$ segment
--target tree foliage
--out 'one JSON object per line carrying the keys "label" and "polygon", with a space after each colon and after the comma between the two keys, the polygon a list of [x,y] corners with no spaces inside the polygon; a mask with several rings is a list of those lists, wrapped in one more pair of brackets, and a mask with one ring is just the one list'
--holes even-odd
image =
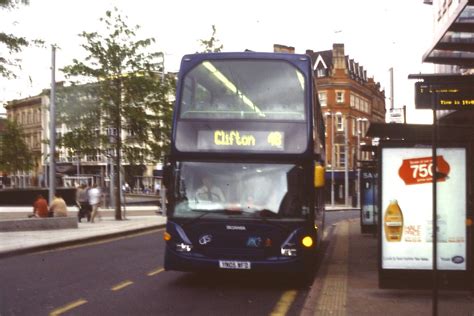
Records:
{"label": "tree foliage", "polygon": [[202,48],[200,52],[204,53],[221,52],[223,48],[223,46],[217,38],[216,33],[216,29],[215,25],[212,25],[212,34],[210,38],[206,40],[203,39],[199,40],[201,48]]}
{"label": "tree foliage", "polygon": [[[13,70],[15,67],[19,67],[19,60],[12,57],[15,54],[20,52],[23,48],[28,46],[30,43],[27,39],[23,37],[19,37],[12,34],[7,33],[0,31],[0,76],[8,78],[14,78],[15,76]],[[27,5],[30,2],[27,0],[0,0],[0,9],[4,9],[9,10],[16,8],[21,4]],[[35,41],[35,43],[39,43],[41,41]],[[7,55],[4,55],[6,51]]]}
{"label": "tree foliage", "polygon": [[[105,35],[95,32],[83,32],[79,35],[85,42],[81,45],[88,54],[84,61],[74,59],[72,64],[62,69],[68,79],[74,79],[74,85],[66,87],[58,95],[58,110],[71,131],[65,134],[61,141],[63,145],[72,150],[82,152],[96,148],[98,143],[115,151],[116,165],[121,160],[122,153],[131,165],[144,165],[151,157],[153,161],[161,160],[169,142],[172,104],[168,97],[174,94],[174,80],[163,76],[163,52],[150,52],[154,39],[136,39],[139,26],[130,28],[116,8],[112,11],[107,11],[104,18],[100,19],[106,29]],[[111,129],[115,130],[118,137],[107,137],[103,132]],[[116,188],[118,188],[119,176],[116,176]],[[92,131],[99,131],[99,135],[93,135]],[[127,136],[122,139],[122,129]]]}
{"label": "tree foliage", "polygon": [[[61,121],[76,129],[78,136],[82,130],[86,140],[92,139],[87,131],[112,127],[118,130],[124,129],[130,136],[121,145],[127,160],[131,163],[146,163],[148,156],[160,161],[169,141],[172,105],[168,97],[174,94],[175,79],[165,77],[162,83],[160,72],[163,71],[162,64],[157,62],[163,53],[152,53],[146,51],[155,40],[150,38],[141,40],[134,39],[139,26],[130,29],[116,9],[106,12],[106,17],[100,20],[106,25],[108,34],[104,36],[96,32],[84,32],[79,35],[87,42],[81,45],[89,54],[84,61],[73,60],[73,64],[62,69],[68,78],[87,79],[88,84],[77,84],[58,90],[58,105]],[[70,143],[66,145],[79,150],[87,149],[88,142],[77,140],[75,147]],[[143,153],[137,154],[137,144],[147,146],[139,146]],[[106,138],[94,140],[97,142],[106,142]]]}
{"label": "tree foliage", "polygon": [[18,124],[14,121],[7,121],[5,130],[0,137],[0,170],[9,173],[14,173],[18,171],[28,171],[32,169],[34,162],[33,156],[25,141],[24,140],[22,131]]}

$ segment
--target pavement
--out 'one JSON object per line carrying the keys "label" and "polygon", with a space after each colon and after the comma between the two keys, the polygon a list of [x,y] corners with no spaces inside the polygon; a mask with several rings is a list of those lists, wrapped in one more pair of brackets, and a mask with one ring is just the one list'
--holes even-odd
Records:
{"label": "pavement", "polygon": [[[102,218],[100,221],[97,217],[95,223],[90,223],[85,219],[78,223],[78,228],[25,231],[0,232],[0,258],[6,257],[38,251],[90,241],[107,238],[164,227],[166,222],[166,217],[159,213],[157,207],[143,206],[126,207],[125,217],[122,215],[123,220],[115,220],[114,211],[110,209],[104,209],[100,211]],[[0,207],[0,220],[4,219],[25,218],[31,213],[31,207]],[[69,207],[69,216],[76,217],[77,211],[76,207]]]}
{"label": "pavement", "polygon": [[328,235],[329,245],[319,271],[307,297],[301,316],[318,315],[349,315],[353,316],[378,315],[390,316],[409,315],[448,315],[452,316],[456,315],[474,316],[474,286],[469,290],[453,290],[439,289],[436,297],[431,289],[413,289],[409,288],[389,289],[379,289],[378,268],[378,240],[375,234],[361,234],[360,218],[356,218],[339,222],[330,228],[331,233]]}
{"label": "pavement", "polygon": [[[378,285],[378,254],[377,237],[373,234],[362,234],[360,228],[360,220],[356,218],[339,222],[331,227],[328,236],[328,248],[316,278],[309,290],[301,316],[317,315],[459,315],[474,316],[474,290],[439,290],[436,307],[433,306],[433,290],[393,289],[380,289]],[[125,220],[117,221],[104,210],[102,220],[92,224],[83,220],[76,229],[65,229],[41,231],[0,232],[0,258],[84,242],[148,230],[156,229],[165,225],[166,217],[151,209],[129,208]],[[352,210],[352,207],[338,206],[340,207],[328,207],[329,211],[344,210]],[[0,208],[0,221],[5,213],[5,208]],[[436,314],[432,311],[436,308]]]}

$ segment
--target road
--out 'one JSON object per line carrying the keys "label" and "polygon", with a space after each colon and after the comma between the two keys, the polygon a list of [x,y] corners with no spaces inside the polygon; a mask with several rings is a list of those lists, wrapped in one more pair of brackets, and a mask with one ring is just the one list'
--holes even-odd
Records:
{"label": "road", "polygon": [[[163,272],[162,265],[164,246],[162,231],[150,232],[107,241],[3,259],[0,262],[0,315],[58,315],[63,313],[68,315],[240,315],[244,313],[250,315],[268,315],[275,311],[280,312],[284,311],[292,315],[299,314],[303,306],[309,288],[296,288],[287,279],[276,276],[263,276],[251,274],[229,273],[219,273],[203,275],[179,272]],[[351,211],[327,213],[325,228],[329,231],[333,223],[348,218],[356,217],[358,213]],[[324,246],[324,250],[330,241],[329,237]],[[280,304],[289,300],[291,304]]]}

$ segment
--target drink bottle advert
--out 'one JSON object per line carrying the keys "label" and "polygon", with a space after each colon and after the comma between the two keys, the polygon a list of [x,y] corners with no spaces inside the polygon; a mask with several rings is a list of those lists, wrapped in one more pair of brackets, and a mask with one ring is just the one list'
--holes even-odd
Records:
{"label": "drink bottle advert", "polygon": [[[431,152],[431,148],[382,148],[382,207],[381,211],[382,225],[382,268],[387,269],[415,269],[432,270],[432,264],[433,220],[432,215],[433,183],[434,173]],[[439,148],[436,155],[437,205],[437,265],[439,270],[466,270],[466,150],[462,148]]]}

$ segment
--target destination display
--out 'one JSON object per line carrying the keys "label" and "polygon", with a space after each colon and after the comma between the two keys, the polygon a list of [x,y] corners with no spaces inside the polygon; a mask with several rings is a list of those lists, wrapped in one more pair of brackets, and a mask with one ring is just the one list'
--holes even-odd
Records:
{"label": "destination display", "polygon": [[[382,192],[381,196],[382,256],[382,269],[432,270],[432,262],[433,238],[432,234],[433,216],[432,210],[433,176],[433,166],[431,152],[431,148],[382,148]],[[462,148],[438,148],[437,153],[437,228],[438,252],[437,265],[439,270],[466,270],[466,150]]]}
{"label": "destination display", "polygon": [[437,84],[421,82],[415,82],[415,105],[417,109],[432,109],[435,104],[438,110],[451,110],[474,109],[474,89],[472,89],[472,84],[466,83],[435,83]]}
{"label": "destination display", "polygon": [[267,151],[284,151],[284,140],[285,134],[281,131],[250,131],[228,130],[213,130],[215,131],[203,130],[198,131],[197,146],[199,150],[234,150]]}

